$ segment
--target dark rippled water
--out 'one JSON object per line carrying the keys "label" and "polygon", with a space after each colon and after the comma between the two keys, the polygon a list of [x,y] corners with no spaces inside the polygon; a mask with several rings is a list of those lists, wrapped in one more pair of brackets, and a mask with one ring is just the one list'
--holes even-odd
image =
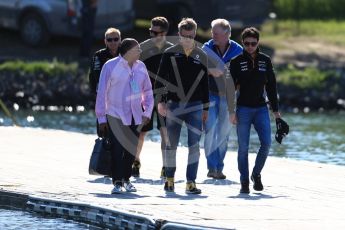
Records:
{"label": "dark rippled water", "polygon": [[47,218],[31,213],[23,211],[17,210],[3,209],[2,210],[0,206],[0,229],[3,230],[73,230],[80,230],[91,229],[95,230],[99,228],[85,224],[83,224],[72,221],[59,218]]}
{"label": "dark rippled water", "polygon": [[[341,165],[345,165],[345,113],[308,113],[306,114],[288,114],[284,115],[284,119],[289,123],[291,131],[288,137],[284,140],[281,146],[274,141],[272,142],[271,155],[311,161]],[[79,112],[35,111],[19,111],[13,113],[21,126],[48,128],[51,129],[59,129],[90,134],[95,134],[95,116],[93,112],[87,112],[83,111]],[[259,142],[256,134],[252,128],[251,139],[250,152],[256,152],[259,146]],[[237,144],[235,128],[232,127],[229,145],[229,150],[237,151]],[[148,140],[159,142],[160,138],[158,130],[155,129],[148,134],[146,138]],[[0,125],[12,125],[12,121],[0,113]],[[186,136],[186,129],[182,129],[181,145],[186,145],[187,141]],[[275,123],[272,122],[272,130],[275,131]],[[203,146],[203,138],[200,145]]]}

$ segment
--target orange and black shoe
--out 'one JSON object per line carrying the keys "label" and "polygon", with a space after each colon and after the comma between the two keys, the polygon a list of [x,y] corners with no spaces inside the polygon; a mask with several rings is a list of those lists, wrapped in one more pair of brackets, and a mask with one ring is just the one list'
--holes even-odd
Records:
{"label": "orange and black shoe", "polygon": [[174,191],[174,178],[172,177],[170,178],[166,178],[165,184],[164,187],[165,192],[169,193],[173,193]]}
{"label": "orange and black shoe", "polygon": [[187,182],[186,185],[186,193],[189,194],[201,194],[201,189],[198,189],[196,186],[195,182],[191,181],[192,182]]}
{"label": "orange and black shoe", "polygon": [[166,177],[165,172],[165,167],[163,166],[161,170],[160,178],[163,179],[167,178]]}
{"label": "orange and black shoe", "polygon": [[141,166],[140,161],[136,160],[135,160],[132,166],[132,171],[131,176],[136,177],[140,177],[140,168]]}

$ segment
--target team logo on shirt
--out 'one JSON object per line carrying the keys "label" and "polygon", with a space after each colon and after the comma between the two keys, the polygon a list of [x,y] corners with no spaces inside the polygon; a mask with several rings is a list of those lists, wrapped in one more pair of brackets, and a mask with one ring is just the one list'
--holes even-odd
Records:
{"label": "team logo on shirt", "polygon": [[193,57],[193,63],[197,64],[201,64],[200,60],[200,56],[201,55],[197,54],[196,54],[194,59]]}
{"label": "team logo on shirt", "polygon": [[258,61],[258,63],[259,71],[266,72],[267,66],[265,61]]}
{"label": "team logo on shirt", "polygon": [[94,61],[94,70],[100,70],[101,69],[100,66],[100,61],[98,56],[95,56]]}
{"label": "team logo on shirt", "polygon": [[248,69],[248,62],[246,61],[244,62],[240,62],[240,67],[242,72],[249,70]]}

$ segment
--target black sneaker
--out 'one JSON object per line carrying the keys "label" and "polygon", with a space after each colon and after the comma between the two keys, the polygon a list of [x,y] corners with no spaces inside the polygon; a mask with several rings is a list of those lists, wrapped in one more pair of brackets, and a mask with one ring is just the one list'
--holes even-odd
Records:
{"label": "black sneaker", "polygon": [[189,194],[201,194],[201,189],[196,188],[196,186],[195,182],[187,182],[186,187],[186,193]]}
{"label": "black sneaker", "polygon": [[170,192],[173,193],[174,191],[174,179],[172,178],[167,178],[166,182],[165,183],[164,188],[165,192],[169,192],[168,193]]}
{"label": "black sneaker", "polygon": [[263,185],[261,181],[261,175],[254,176],[252,173],[251,178],[251,180],[254,182],[253,189],[257,191],[262,191],[264,189]]}
{"label": "black sneaker", "polygon": [[141,165],[139,161],[136,160],[136,162],[135,160],[132,166],[132,169],[131,176],[136,177],[140,177],[140,169]]}
{"label": "black sneaker", "polygon": [[250,192],[249,185],[249,181],[247,182],[241,182],[241,186],[240,193],[245,194],[249,194]]}

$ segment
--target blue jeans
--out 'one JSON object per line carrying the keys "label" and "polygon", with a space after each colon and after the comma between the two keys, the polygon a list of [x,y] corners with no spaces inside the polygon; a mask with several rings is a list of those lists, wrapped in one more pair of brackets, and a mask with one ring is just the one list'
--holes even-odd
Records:
{"label": "blue jeans", "polygon": [[238,167],[240,174],[240,182],[249,182],[248,155],[249,143],[250,131],[252,123],[258,135],[260,142],[260,147],[256,157],[255,165],[252,172],[253,175],[260,175],[263,168],[268,155],[271,143],[271,129],[270,125],[269,112],[267,106],[255,108],[246,107],[242,106],[238,106],[236,112],[238,121],[237,125],[238,147]]}
{"label": "blue jeans", "polygon": [[207,166],[209,170],[222,171],[224,167],[224,161],[225,155],[227,151],[227,146],[230,133],[230,129],[229,114],[228,108],[227,101],[225,96],[220,96],[210,93],[209,100],[210,98],[210,106],[205,128],[205,136],[204,145],[205,153],[207,160]]}
{"label": "blue jeans", "polygon": [[179,141],[181,130],[183,122],[186,124],[188,132],[188,161],[187,170],[186,174],[187,182],[195,181],[197,174],[198,167],[200,155],[199,143],[202,131],[202,108],[203,110],[202,102],[181,103],[171,102],[167,103],[168,110],[166,119],[166,123],[168,138],[168,142],[166,146],[165,154],[166,177],[174,177],[176,169],[176,154],[177,148]]}

